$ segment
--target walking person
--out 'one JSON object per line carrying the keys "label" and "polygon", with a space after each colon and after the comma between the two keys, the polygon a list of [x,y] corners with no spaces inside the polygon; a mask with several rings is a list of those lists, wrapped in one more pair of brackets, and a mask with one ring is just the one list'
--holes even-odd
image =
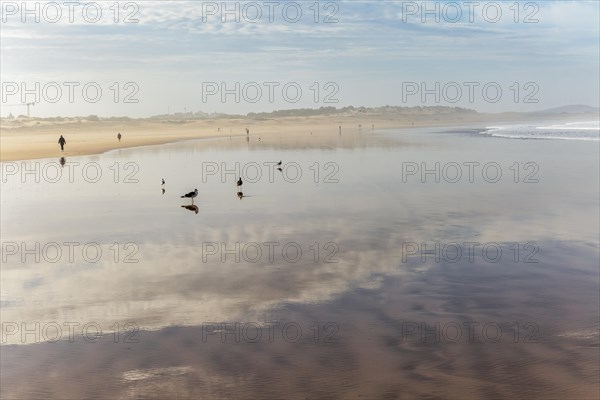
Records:
{"label": "walking person", "polygon": [[119,142],[120,142],[122,137],[121,133],[118,133],[117,137]]}
{"label": "walking person", "polygon": [[64,146],[66,143],[66,141],[62,135],[61,135],[58,141],[58,142],[61,147],[61,151],[64,151]]}

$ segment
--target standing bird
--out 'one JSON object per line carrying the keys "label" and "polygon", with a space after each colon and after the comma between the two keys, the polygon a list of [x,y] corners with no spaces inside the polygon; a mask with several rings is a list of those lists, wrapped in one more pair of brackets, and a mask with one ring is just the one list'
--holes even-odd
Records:
{"label": "standing bird", "polygon": [[282,165],[282,161],[280,161],[275,165],[280,166]]}
{"label": "standing bird", "polygon": [[237,187],[241,187],[243,183],[242,178],[240,177],[237,182]]}
{"label": "standing bird", "polygon": [[193,203],[195,196],[196,198],[198,194],[198,190],[196,189],[192,192],[190,192],[180,197],[183,198],[191,198]]}
{"label": "standing bird", "polygon": [[162,179],[162,185],[165,185],[165,181],[166,180]]}

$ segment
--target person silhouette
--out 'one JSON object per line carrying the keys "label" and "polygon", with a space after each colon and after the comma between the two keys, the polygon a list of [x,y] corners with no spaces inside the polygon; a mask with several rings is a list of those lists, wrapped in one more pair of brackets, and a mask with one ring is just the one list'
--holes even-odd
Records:
{"label": "person silhouette", "polygon": [[120,142],[122,137],[121,133],[118,133],[117,137],[119,142]]}
{"label": "person silhouette", "polygon": [[61,147],[61,151],[64,151],[64,146],[66,143],[66,141],[62,135],[61,135],[58,141],[58,142]]}

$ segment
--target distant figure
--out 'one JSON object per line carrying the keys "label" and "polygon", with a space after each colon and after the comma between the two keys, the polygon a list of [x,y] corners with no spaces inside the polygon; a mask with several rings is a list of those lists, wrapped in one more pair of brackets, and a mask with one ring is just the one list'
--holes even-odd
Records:
{"label": "distant figure", "polygon": [[58,142],[61,147],[61,151],[64,151],[64,146],[66,143],[66,141],[62,135],[61,135],[58,141]]}
{"label": "distant figure", "polygon": [[122,137],[121,133],[118,133],[117,137],[119,142],[120,142]]}
{"label": "distant figure", "polygon": [[342,128],[340,124],[339,129],[339,134],[340,136],[342,132]]}
{"label": "distant figure", "polygon": [[62,168],[63,166],[64,168],[65,162],[66,164],[66,159],[63,157],[62,156],[59,160],[59,162]]}
{"label": "distant figure", "polygon": [[195,205],[191,204],[193,205],[182,205],[181,207],[194,212],[196,214],[198,214],[199,210],[199,208]]}
{"label": "distant figure", "polygon": [[282,165],[282,161],[280,161],[275,165],[280,166]]}
{"label": "distant figure", "polygon": [[282,168],[278,167],[277,170],[281,172],[283,171]]}
{"label": "distant figure", "polygon": [[192,199],[192,203],[193,205],[194,198],[197,197],[198,193],[198,190],[196,189],[192,192],[190,192],[186,194],[181,196],[181,198],[190,198]]}
{"label": "distant figure", "polygon": [[243,192],[239,191],[241,192],[237,192],[237,195],[240,200],[244,197]]}
{"label": "distant figure", "polygon": [[241,187],[243,184],[242,178],[240,177],[237,182],[237,187],[241,188]]}
{"label": "distant figure", "polygon": [[161,190],[163,195],[165,194],[165,188],[161,188],[163,189]]}
{"label": "distant figure", "polygon": [[249,129],[247,128],[245,128],[247,136],[248,134],[249,136]]}
{"label": "distant figure", "polygon": [[218,129],[218,132],[220,132],[220,126]]}
{"label": "distant figure", "polygon": [[166,180],[162,179],[162,185],[165,185],[165,181]]}

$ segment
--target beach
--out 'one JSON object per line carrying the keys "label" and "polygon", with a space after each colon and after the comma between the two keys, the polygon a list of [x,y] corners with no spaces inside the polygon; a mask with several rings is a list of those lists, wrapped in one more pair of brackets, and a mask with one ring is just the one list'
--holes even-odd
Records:
{"label": "beach", "polygon": [[[2,195],[4,254],[2,292],[2,398],[252,398],[496,398],[525,397],[533,399],[591,398],[598,392],[598,157],[594,147],[584,140],[527,140],[486,135],[488,121],[433,127],[370,129],[367,121],[351,120],[339,135],[333,120],[321,125],[315,123],[230,121],[235,134],[190,141],[180,132],[160,134],[173,142],[149,147],[140,128],[141,147],[119,148],[83,156],[67,156],[65,166],[59,166],[57,144],[47,158],[14,163],[20,168],[4,175]],[[113,125],[106,127],[106,142],[116,139]],[[194,200],[180,197],[196,187],[199,193]],[[544,125],[555,126],[563,123],[549,118]]]}
{"label": "beach", "polygon": [[591,400],[600,395],[600,2],[596,1],[291,1],[182,1],[1,2],[0,133],[0,399],[5,400],[367,399],[396,400]]}
{"label": "beach", "polygon": [[[410,128],[493,123],[500,122],[533,121],[543,118],[538,115],[515,113],[493,114],[465,113],[438,113],[425,111],[421,114],[397,115],[365,114],[325,115],[321,116],[254,119],[250,118],[239,118],[188,120],[122,119],[114,118],[98,120],[82,118],[16,119],[2,119],[0,126],[0,161],[9,161],[97,154],[114,149],[161,144],[184,140],[207,138],[224,138],[246,136],[246,127],[253,137],[265,136],[291,138],[313,142],[318,139],[339,135],[339,127],[342,126],[342,133],[368,132],[377,129],[400,128]],[[548,120],[566,120],[575,118],[568,115],[544,115]],[[57,142],[60,135],[64,136],[67,142],[65,150],[61,151]],[[122,134],[121,142],[117,138],[118,133]]]}

